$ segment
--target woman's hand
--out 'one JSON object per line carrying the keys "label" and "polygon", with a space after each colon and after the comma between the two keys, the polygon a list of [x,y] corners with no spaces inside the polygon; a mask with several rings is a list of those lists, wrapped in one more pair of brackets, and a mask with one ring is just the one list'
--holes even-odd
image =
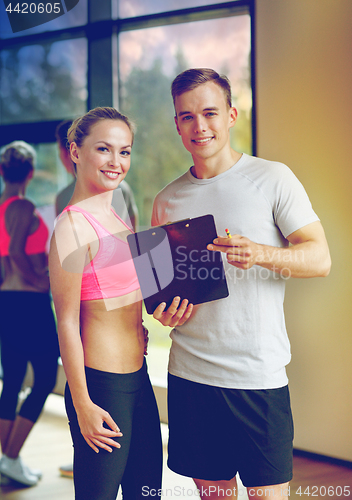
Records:
{"label": "woman's hand", "polygon": [[[113,452],[113,448],[119,448],[122,446],[112,438],[120,437],[123,435],[117,425],[112,418],[109,413],[93,403],[83,409],[77,410],[78,421],[82,435],[89,446],[97,453],[99,453],[99,447],[109,452]],[[104,421],[111,429],[104,427]]]}
{"label": "woman's hand", "polygon": [[188,300],[184,299],[179,308],[180,301],[180,297],[175,297],[169,308],[165,312],[166,303],[164,302],[160,304],[155,310],[152,316],[165,326],[175,327],[183,325],[189,318],[192,312],[193,308],[193,304],[188,304]]}

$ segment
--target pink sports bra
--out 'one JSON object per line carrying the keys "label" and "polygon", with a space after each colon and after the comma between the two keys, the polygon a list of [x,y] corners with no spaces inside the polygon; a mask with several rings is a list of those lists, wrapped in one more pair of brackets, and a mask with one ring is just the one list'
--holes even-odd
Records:
{"label": "pink sports bra", "polygon": [[[25,253],[28,255],[43,253],[46,251],[46,245],[49,234],[48,228],[37,211],[34,212],[39,221],[39,225],[35,232],[29,235],[26,240],[25,249]],[[9,256],[9,249],[11,238],[8,233],[6,227],[5,214],[8,207],[14,201],[21,199],[19,196],[12,196],[0,205],[0,256]]]}
{"label": "pink sports bra", "polygon": [[[66,207],[61,215],[66,212],[73,211],[81,213],[93,227],[99,239],[99,248],[96,255],[84,268],[82,276],[81,297],[81,301],[104,299],[122,296],[140,288],[138,280],[129,247],[127,242],[123,241],[109,232],[87,211],[74,205]],[[123,225],[131,232],[131,230],[117,214],[112,210],[114,214]]]}

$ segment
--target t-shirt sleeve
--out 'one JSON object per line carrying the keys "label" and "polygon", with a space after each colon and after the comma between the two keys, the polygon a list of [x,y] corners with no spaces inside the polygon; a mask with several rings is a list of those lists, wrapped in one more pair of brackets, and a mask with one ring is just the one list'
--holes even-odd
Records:
{"label": "t-shirt sleeve", "polygon": [[159,219],[158,216],[158,195],[154,200],[152,214],[151,220],[151,224],[152,226],[156,226],[160,225]]}
{"label": "t-shirt sleeve", "polygon": [[278,172],[277,181],[275,185],[275,194],[273,210],[274,219],[276,224],[285,238],[297,230],[311,223],[320,220],[314,211],[308,196],[303,186],[291,170],[285,165],[281,164],[277,164]]}

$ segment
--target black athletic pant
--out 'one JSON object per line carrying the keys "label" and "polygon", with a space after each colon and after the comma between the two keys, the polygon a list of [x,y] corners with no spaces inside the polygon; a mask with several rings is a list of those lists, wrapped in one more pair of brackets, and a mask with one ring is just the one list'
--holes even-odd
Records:
{"label": "black athletic pant", "polygon": [[31,363],[34,374],[34,383],[31,392],[23,403],[19,413],[23,417],[33,422],[38,419],[47,397],[54,388],[56,380],[59,352],[57,333],[49,294],[21,291],[0,291],[0,324],[1,362],[3,373],[3,387],[0,400],[0,419],[15,420],[19,395],[27,369],[27,362]]}
{"label": "black athletic pant", "polygon": [[115,439],[121,444],[121,448],[115,449],[111,453],[101,449],[98,454],[90,448],[81,434],[68,385],[66,385],[65,398],[66,406],[74,448],[74,474],[75,500],[115,500],[121,483],[124,500],[133,500],[145,498],[147,492],[153,491],[154,497],[159,498],[158,492],[161,488],[162,460],[162,446],[159,415],[153,391],[147,371],[146,362],[139,371],[128,374],[117,374],[86,368],[87,384],[90,396],[93,402],[108,412],[117,424],[124,436]]}

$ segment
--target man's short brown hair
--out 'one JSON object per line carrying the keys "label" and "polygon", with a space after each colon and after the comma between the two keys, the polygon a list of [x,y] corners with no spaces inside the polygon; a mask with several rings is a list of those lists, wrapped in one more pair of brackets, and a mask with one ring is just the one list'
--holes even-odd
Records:
{"label": "man's short brown hair", "polygon": [[229,107],[232,107],[231,85],[228,79],[225,75],[221,75],[209,68],[196,68],[192,69],[189,69],[179,74],[172,83],[171,89],[174,105],[176,97],[188,91],[192,90],[205,83],[213,81],[216,84],[221,87],[225,95],[226,101]]}

